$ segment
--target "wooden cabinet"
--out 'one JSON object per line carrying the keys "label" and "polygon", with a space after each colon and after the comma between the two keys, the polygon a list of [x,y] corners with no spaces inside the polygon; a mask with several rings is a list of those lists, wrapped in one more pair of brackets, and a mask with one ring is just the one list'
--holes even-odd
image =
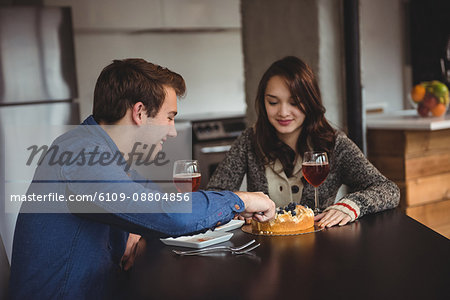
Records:
{"label": "wooden cabinet", "polygon": [[[374,126],[368,126],[367,137],[368,158],[383,174],[395,182],[401,188],[401,208],[411,217],[450,239],[450,128],[444,128],[436,130],[431,130],[425,126],[421,129],[410,129],[406,121],[403,129],[398,126],[380,126],[381,122]],[[446,122],[448,117],[438,120],[430,119],[429,122]],[[368,121],[368,125],[375,124]]]}

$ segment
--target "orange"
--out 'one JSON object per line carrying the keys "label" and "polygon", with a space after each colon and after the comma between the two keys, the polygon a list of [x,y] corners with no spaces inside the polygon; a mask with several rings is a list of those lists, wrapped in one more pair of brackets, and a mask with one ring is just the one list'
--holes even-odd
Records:
{"label": "orange", "polygon": [[411,92],[411,96],[414,102],[418,103],[419,102],[424,98],[426,91],[425,87],[421,84],[418,84],[414,86]]}
{"label": "orange", "polygon": [[435,107],[431,109],[431,113],[434,114],[432,115],[438,117],[444,115],[446,111],[446,106],[442,103],[438,103]]}

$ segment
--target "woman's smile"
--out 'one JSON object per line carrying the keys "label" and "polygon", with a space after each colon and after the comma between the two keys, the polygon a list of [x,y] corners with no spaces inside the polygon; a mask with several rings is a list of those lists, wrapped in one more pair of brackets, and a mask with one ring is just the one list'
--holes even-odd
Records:
{"label": "woman's smile", "polygon": [[293,120],[291,119],[285,120],[281,120],[279,119],[277,120],[280,125],[283,126],[289,126]]}

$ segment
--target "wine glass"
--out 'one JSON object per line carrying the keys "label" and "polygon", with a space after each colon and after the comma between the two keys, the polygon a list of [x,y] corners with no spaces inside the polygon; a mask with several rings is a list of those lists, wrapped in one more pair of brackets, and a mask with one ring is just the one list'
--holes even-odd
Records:
{"label": "wine glass", "polygon": [[329,166],[327,154],[324,152],[319,152],[309,151],[304,153],[302,165],[302,172],[305,179],[314,187],[315,195],[315,203],[314,214],[316,215],[320,213],[318,197],[318,186],[324,182],[329,173]]}
{"label": "wine glass", "polygon": [[178,160],[174,162],[173,173],[173,181],[177,189],[180,193],[193,192],[198,191],[200,186],[201,176],[198,160]]}

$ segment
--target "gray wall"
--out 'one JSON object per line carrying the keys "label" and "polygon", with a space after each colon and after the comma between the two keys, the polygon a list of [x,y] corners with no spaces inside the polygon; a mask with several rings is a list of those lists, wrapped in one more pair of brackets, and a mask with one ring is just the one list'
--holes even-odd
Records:
{"label": "gray wall", "polygon": [[317,75],[323,98],[327,111],[326,116],[333,123],[339,127],[344,127],[343,73],[341,35],[341,20],[340,1],[318,0],[306,0],[302,1],[288,0],[273,1],[269,0],[241,0],[243,50],[244,52],[245,84],[247,111],[250,123],[255,122],[254,102],[258,83],[263,73],[272,62],[287,55],[298,56],[308,63]]}
{"label": "gray wall", "polygon": [[361,61],[363,92],[364,102],[367,108],[373,108],[380,107],[388,111],[400,110],[404,108],[405,99],[412,86],[411,71],[405,64],[405,56],[407,51],[405,35],[404,4],[408,0],[360,0]]}

